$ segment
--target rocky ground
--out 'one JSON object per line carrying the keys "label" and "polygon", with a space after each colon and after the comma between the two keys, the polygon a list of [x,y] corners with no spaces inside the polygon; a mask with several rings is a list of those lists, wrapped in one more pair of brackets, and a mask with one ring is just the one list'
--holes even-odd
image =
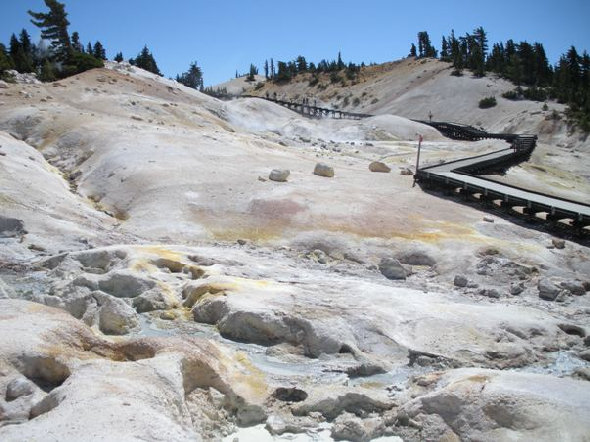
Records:
{"label": "rocky ground", "polygon": [[[454,142],[423,125],[390,114],[359,121],[307,120],[269,102],[252,98],[222,102],[124,64],[53,83],[4,85],[0,90],[0,435],[2,440],[323,440],[588,440],[590,404],[590,255],[587,247],[422,191],[411,185],[417,134],[424,134],[423,161],[429,163],[502,148],[502,141]],[[561,192],[573,198],[588,194],[589,180],[567,164],[586,161],[570,159],[572,146],[552,150],[551,165],[517,168],[515,178],[545,189],[562,182]],[[546,139],[572,139],[564,128],[556,128]],[[542,125],[545,117],[537,114],[521,127]],[[583,152],[587,145],[578,140],[575,148]],[[538,164],[547,152],[541,145]]]}

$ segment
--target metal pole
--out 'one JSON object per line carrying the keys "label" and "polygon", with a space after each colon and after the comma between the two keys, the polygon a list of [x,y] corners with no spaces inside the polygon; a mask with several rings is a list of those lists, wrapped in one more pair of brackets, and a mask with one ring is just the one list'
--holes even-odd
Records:
{"label": "metal pole", "polygon": [[414,177],[413,186],[411,187],[414,187],[416,182],[416,177],[418,173],[419,167],[420,153],[421,147],[421,143],[423,139],[423,137],[420,133],[419,135],[419,140],[417,154],[416,164]]}

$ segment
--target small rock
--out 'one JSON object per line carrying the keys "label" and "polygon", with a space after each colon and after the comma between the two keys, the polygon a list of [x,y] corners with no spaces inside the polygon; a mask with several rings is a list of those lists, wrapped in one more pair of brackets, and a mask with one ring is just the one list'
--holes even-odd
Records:
{"label": "small rock", "polygon": [[16,378],[9,382],[6,388],[6,400],[11,401],[19,397],[31,395],[34,391],[34,384],[26,378],[20,377]]}
{"label": "small rock", "polygon": [[409,168],[402,168],[400,172],[400,175],[410,176],[414,174],[413,173]]}
{"label": "small rock", "polygon": [[8,88],[8,84],[4,81],[0,80],[0,88]]}
{"label": "small rock", "polygon": [[329,166],[324,163],[317,163],[314,170],[314,174],[319,176],[328,177],[333,177],[334,175],[334,169],[330,166]]}
{"label": "small rock", "polygon": [[237,242],[238,245],[243,246],[247,244],[247,241],[243,239],[238,239]]}
{"label": "small rock", "polygon": [[306,255],[307,258],[320,264],[327,264],[328,260],[328,259],[325,253],[321,250],[318,249],[311,252]]}
{"label": "small rock", "polygon": [[366,430],[361,419],[353,414],[345,412],[336,418],[333,424],[331,434],[332,438],[336,440],[361,441],[365,441],[370,439],[369,435]]}
{"label": "small rock", "polygon": [[565,242],[563,239],[553,238],[552,241],[552,245],[557,249],[564,249],[565,247]]}
{"label": "small rock", "polygon": [[514,296],[520,295],[525,289],[525,287],[524,282],[514,282],[510,284],[509,293]]}
{"label": "small rock", "polygon": [[564,281],[560,283],[560,285],[563,289],[568,290],[574,295],[579,296],[583,296],[586,292],[586,288],[583,282],[578,280],[572,280],[570,281]]}
{"label": "small rock", "polygon": [[174,312],[170,311],[164,311],[159,315],[160,319],[165,320],[172,320],[176,319],[176,315]]}
{"label": "small rock", "polygon": [[139,325],[139,319],[135,310],[122,300],[97,291],[92,293],[93,297],[97,299],[100,303],[99,318],[99,328],[104,334],[121,335],[126,334]]}
{"label": "small rock", "polygon": [[384,258],[380,261],[379,268],[380,271],[387,279],[398,280],[402,279],[405,280],[407,275],[406,269],[403,266],[397,259],[391,258]]}
{"label": "small rock", "polygon": [[562,290],[550,280],[547,278],[541,278],[538,283],[539,298],[551,301],[557,300],[556,299]]}
{"label": "small rock", "polygon": [[369,169],[371,172],[384,173],[390,173],[392,169],[382,162],[376,161],[375,161],[371,163],[370,162]]}
{"label": "small rock", "polygon": [[24,228],[24,224],[22,220],[0,216],[0,238],[12,238],[19,237],[27,233]]}
{"label": "small rock", "polygon": [[497,289],[493,288],[483,288],[479,290],[478,289],[478,294],[484,296],[491,298],[498,299],[502,296],[501,295],[500,293]]}
{"label": "small rock", "polygon": [[290,171],[287,169],[273,169],[270,174],[269,177],[270,180],[278,182],[286,182],[289,175],[290,175]]}
{"label": "small rock", "polygon": [[157,310],[163,310],[175,307],[177,306],[178,302],[174,297],[169,295],[156,287],[147,291],[133,299],[133,306],[137,311],[139,313],[147,312]]}
{"label": "small rock", "polygon": [[494,223],[495,220],[491,217],[487,216],[484,216],[483,219],[483,221],[487,222]]}
{"label": "small rock", "polygon": [[578,378],[583,380],[590,381],[590,367],[579,367],[574,373],[574,377]]}
{"label": "small rock", "polygon": [[466,287],[468,283],[468,279],[465,276],[461,275],[455,275],[454,280],[454,285],[457,287]]}

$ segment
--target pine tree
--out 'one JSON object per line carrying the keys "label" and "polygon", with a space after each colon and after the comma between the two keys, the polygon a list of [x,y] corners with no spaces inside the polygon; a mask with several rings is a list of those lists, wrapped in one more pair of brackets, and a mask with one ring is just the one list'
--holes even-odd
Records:
{"label": "pine tree", "polygon": [[473,31],[473,42],[474,44],[471,56],[474,74],[479,77],[483,77],[485,74],[485,66],[486,56],[488,49],[488,43],[487,34],[481,26]]}
{"label": "pine tree", "polygon": [[448,44],[446,39],[443,35],[442,39],[441,48],[441,60],[446,61],[450,60],[449,59],[449,53]]}
{"label": "pine tree", "polygon": [[409,56],[411,57],[415,57],[417,56],[416,47],[414,43],[412,43],[411,46]]}
{"label": "pine tree", "polygon": [[307,62],[304,56],[300,55],[296,58],[297,72],[302,73],[307,71],[308,69],[308,67]]}
{"label": "pine tree", "polygon": [[0,80],[3,75],[5,71],[13,68],[14,66],[12,61],[6,48],[4,44],[0,43]]}
{"label": "pine tree", "polygon": [[197,62],[195,61],[190,64],[188,71],[179,76],[177,74],[176,80],[185,86],[188,87],[200,90],[203,89],[203,79],[202,72],[201,68],[197,66]]}
{"label": "pine tree", "polygon": [[93,52],[93,47],[91,42],[88,42],[86,49],[86,53],[88,54],[92,54]]}
{"label": "pine tree", "polygon": [[338,54],[337,65],[336,69],[339,70],[343,69],[345,66],[345,65],[341,57],[341,53],[339,50]]}
{"label": "pine tree", "polygon": [[268,60],[265,60],[264,70],[265,72],[265,77],[268,81],[269,77],[269,65]]}
{"label": "pine tree", "polygon": [[435,48],[431,44],[429,36],[426,31],[422,31],[418,33],[418,54],[419,58],[425,57],[429,57],[436,58],[437,52]]}
{"label": "pine tree", "polygon": [[97,40],[93,46],[93,48],[92,55],[96,58],[98,59],[105,60],[107,59],[105,50],[101,43]]}
{"label": "pine tree", "polygon": [[115,55],[114,60],[115,61],[121,63],[124,59],[122,52],[119,52]]}
{"label": "pine tree", "polygon": [[71,57],[73,51],[70,38],[67,29],[70,23],[67,19],[67,14],[65,11],[65,5],[55,0],[45,0],[45,4],[49,9],[49,13],[34,12],[29,9],[28,14],[32,17],[31,22],[41,29],[41,38],[51,41],[51,46],[54,51],[54,55],[57,60],[64,61]]}
{"label": "pine tree", "polygon": [[275,69],[274,60],[275,59],[271,58],[271,62],[270,66],[271,72],[271,79],[274,79],[275,75]]}
{"label": "pine tree", "polygon": [[130,62],[140,68],[153,73],[160,76],[162,75],[159,70],[156,62],[153,56],[147,47],[146,44],[142,50],[134,60],[130,60]]}
{"label": "pine tree", "polygon": [[45,82],[51,82],[56,80],[56,76],[55,71],[53,67],[53,64],[47,59],[46,58],[41,70],[39,77],[39,80]]}
{"label": "pine tree", "polygon": [[84,48],[80,41],[79,33],[75,31],[75,32],[72,33],[71,39],[72,47],[74,51],[83,53],[84,52]]}
{"label": "pine tree", "polygon": [[254,64],[250,64],[249,73],[246,80],[251,82],[255,80],[255,76],[258,75],[258,69]]}

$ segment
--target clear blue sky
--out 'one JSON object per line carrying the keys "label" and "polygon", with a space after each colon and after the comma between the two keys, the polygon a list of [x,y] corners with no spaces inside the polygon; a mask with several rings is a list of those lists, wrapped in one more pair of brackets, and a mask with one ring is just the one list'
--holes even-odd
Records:
{"label": "clear blue sky", "polygon": [[[83,43],[99,40],[105,46],[109,59],[121,50],[126,58],[135,57],[146,43],[165,76],[173,76],[186,70],[190,62],[196,60],[203,70],[206,85],[216,84],[232,78],[237,70],[246,73],[251,62],[259,66],[261,74],[265,58],[288,61],[301,54],[309,61],[336,58],[339,50],[345,62],[386,62],[406,56],[419,31],[427,30],[434,45],[439,49],[442,36],[454,29],[457,37],[481,25],[487,31],[490,43],[512,40],[543,43],[552,65],[573,43],[579,51],[590,50],[590,0],[470,0],[421,0],[296,0],[292,1],[252,0],[62,0],[69,14],[70,32],[78,31]],[[30,22],[26,10],[47,11],[43,0],[0,0],[0,42],[8,43],[11,33],[26,28],[36,42],[41,34]]]}

